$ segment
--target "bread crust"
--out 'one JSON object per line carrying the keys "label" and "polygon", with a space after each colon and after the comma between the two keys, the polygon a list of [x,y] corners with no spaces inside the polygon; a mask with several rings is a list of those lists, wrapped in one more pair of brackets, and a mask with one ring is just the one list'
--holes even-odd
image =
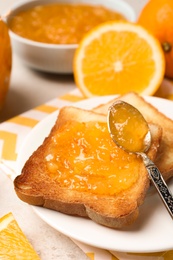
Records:
{"label": "bread crust", "polygon": [[[44,163],[45,154],[51,142],[51,137],[55,135],[63,124],[67,121],[78,121],[86,122],[91,121],[106,122],[106,116],[94,112],[72,107],[65,107],[60,110],[58,118],[48,137],[46,137],[43,143],[30,157],[25,164],[20,175],[15,178],[14,183],[14,187],[17,194],[20,199],[30,204],[52,209],[67,214],[90,218],[94,221],[100,224],[108,227],[120,229],[135,222],[135,221],[139,214],[139,207],[143,202],[150,183],[147,172],[141,159],[140,175],[136,183],[129,189],[121,192],[117,196],[99,195],[88,192],[83,192],[58,186],[55,180],[51,178]],[[155,125],[150,125],[152,134],[152,144],[148,154],[151,159],[155,158],[159,145],[161,137],[161,128]]]}

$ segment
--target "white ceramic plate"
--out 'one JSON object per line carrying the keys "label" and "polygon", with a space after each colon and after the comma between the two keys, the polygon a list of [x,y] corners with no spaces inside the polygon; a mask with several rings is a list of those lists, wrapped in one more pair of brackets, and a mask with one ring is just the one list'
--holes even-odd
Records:
{"label": "white ceramic plate", "polygon": [[[69,216],[61,213],[39,207],[33,207],[33,208],[37,215],[51,226],[62,233],[74,239],[93,246],[110,250],[126,252],[155,252],[173,249],[173,222],[162,203],[158,195],[158,194],[152,192],[147,197],[144,204],[142,205],[139,218],[134,225],[127,229],[119,231],[104,227],[95,223],[91,220],[78,217]],[[18,167],[19,171],[31,153],[41,144],[43,140],[48,134],[56,119],[58,112],[54,112],[41,122],[32,130],[21,149],[18,159]],[[173,102],[158,98],[152,97],[147,97],[146,100],[152,104],[169,117],[173,119]],[[76,106],[87,109],[91,109],[93,107],[106,102],[112,98],[111,96],[105,97],[93,98],[88,100],[76,103]],[[173,193],[173,180],[169,182],[170,189]]]}

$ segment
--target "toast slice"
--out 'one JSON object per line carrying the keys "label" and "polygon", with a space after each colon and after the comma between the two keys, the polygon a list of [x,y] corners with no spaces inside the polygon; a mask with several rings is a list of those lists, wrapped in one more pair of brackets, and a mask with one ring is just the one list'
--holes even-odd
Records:
{"label": "toast slice", "polygon": [[[17,176],[14,181],[14,187],[17,194],[20,199],[30,204],[40,206],[58,211],[67,214],[89,218],[98,223],[105,226],[119,229],[131,224],[135,221],[139,213],[139,207],[143,202],[147,191],[149,187],[149,180],[147,172],[141,159],[135,155],[130,155],[116,147],[109,134],[107,129],[106,116],[101,114],[73,107],[65,107],[60,110],[58,118],[48,137],[46,137],[43,143],[31,156],[24,165],[21,175]],[[152,142],[148,155],[153,161],[155,157],[159,146],[162,129],[156,125],[151,124]],[[117,162],[122,159],[122,165]],[[119,180],[117,182],[117,178],[120,170]],[[125,171],[125,175],[121,176],[121,171],[124,175],[123,171]],[[109,181],[113,177],[113,183]],[[79,161],[79,166],[75,163]],[[124,154],[119,155],[120,151]],[[117,152],[118,160],[116,157]]]}
{"label": "toast slice", "polygon": [[103,104],[99,106],[94,109],[95,112],[105,114],[106,116],[109,106],[116,100],[121,100],[127,102],[137,108],[142,114],[146,120],[147,122],[155,124],[161,127],[162,129],[162,138],[159,150],[156,158],[155,163],[161,172],[165,180],[169,180],[168,179],[173,176],[173,120],[172,120],[164,115],[163,113],[159,112],[156,108],[146,101],[145,101],[143,97],[139,96],[139,94],[132,92],[125,94],[118,97],[105,104]]}

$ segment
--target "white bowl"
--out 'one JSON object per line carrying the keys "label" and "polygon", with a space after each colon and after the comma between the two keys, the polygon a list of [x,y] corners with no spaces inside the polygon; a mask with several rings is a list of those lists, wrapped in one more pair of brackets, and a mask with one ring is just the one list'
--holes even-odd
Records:
{"label": "white bowl", "polygon": [[[72,65],[74,53],[77,47],[77,44],[49,44],[37,42],[21,37],[16,34],[10,30],[9,32],[10,34],[12,45],[13,50],[24,63],[32,68],[42,71],[54,73],[72,73],[73,71]],[[23,1],[16,4],[12,7],[8,13],[4,16],[6,21],[7,25],[12,16],[16,15],[20,11],[28,9],[40,4],[59,3],[87,3],[93,5],[102,5],[110,9],[118,12],[124,16],[128,21],[134,22],[136,19],[136,15],[132,7],[123,0],[36,0],[32,1]]]}

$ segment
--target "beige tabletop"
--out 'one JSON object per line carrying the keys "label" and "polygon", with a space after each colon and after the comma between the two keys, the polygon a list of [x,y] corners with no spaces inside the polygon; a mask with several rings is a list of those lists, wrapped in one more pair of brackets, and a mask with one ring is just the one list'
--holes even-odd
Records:
{"label": "beige tabletop", "polygon": [[[71,239],[63,235],[46,224],[32,211],[31,207],[18,200],[13,189],[13,184],[6,174],[1,171],[0,178],[0,216],[10,211],[11,211],[17,216],[17,220],[22,229],[32,243],[34,247],[40,255],[42,260],[60,259],[65,260],[79,259],[84,260],[88,258]],[[1,112],[0,117],[1,122],[6,120],[40,105],[54,98],[62,95],[74,89],[75,87],[72,75],[54,75],[38,72],[24,66],[14,52],[13,54],[13,63],[10,87],[5,106]],[[0,0],[0,14],[4,13],[18,0]],[[137,15],[147,0],[125,0],[133,6]],[[101,260],[105,259],[97,259]]]}

